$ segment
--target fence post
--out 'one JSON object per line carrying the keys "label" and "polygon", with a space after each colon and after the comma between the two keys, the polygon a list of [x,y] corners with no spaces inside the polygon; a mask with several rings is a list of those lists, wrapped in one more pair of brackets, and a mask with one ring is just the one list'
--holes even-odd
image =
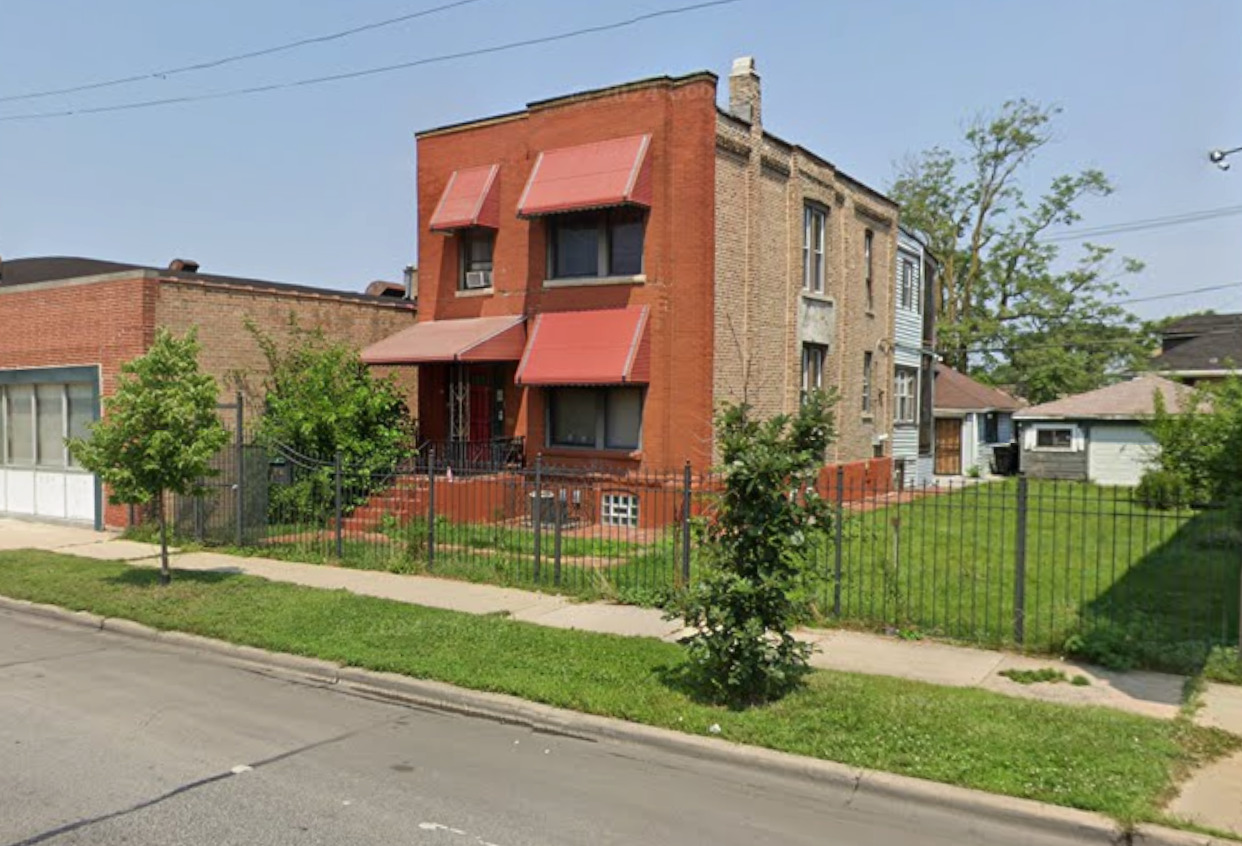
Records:
{"label": "fence post", "polygon": [[343,519],[342,474],[342,455],[339,450],[335,453],[334,462],[334,501],[335,523],[335,544],[336,556],[338,560],[343,559]]}
{"label": "fence post", "polygon": [[841,613],[843,566],[843,535],[845,467],[839,464],[836,469],[836,517],[834,531],[834,589],[833,610],[834,616],[840,617]]}
{"label": "fence post", "polygon": [[236,395],[235,443],[236,447],[236,489],[235,518],[236,522],[235,535],[236,547],[244,547],[245,501],[244,429],[244,396],[239,390]]}
{"label": "fence post", "polygon": [[1015,642],[1020,645],[1024,643],[1025,635],[1025,586],[1027,546],[1028,500],[1028,480],[1024,475],[1018,478],[1017,497],[1017,509],[1015,547],[1014,616],[1013,622]]}
{"label": "fence post", "polygon": [[554,501],[554,584],[559,586],[561,582],[562,556],[562,521],[563,505],[566,501],[564,488],[556,492]]}
{"label": "fence post", "polygon": [[436,519],[435,496],[435,463],[436,455],[435,446],[429,447],[428,476],[427,561],[427,566],[429,571],[433,568],[435,561],[435,555],[436,537],[435,533]]}
{"label": "fence post", "polygon": [[684,465],[682,518],[681,522],[682,570],[682,583],[685,588],[690,587],[691,571],[691,551],[690,520],[692,505],[692,484],[693,484],[691,464],[688,459]]}
{"label": "fence post", "polygon": [[537,583],[540,579],[541,561],[542,505],[542,453],[536,456],[535,471],[535,483],[534,500],[532,506],[532,525],[534,530],[533,547],[533,578]]}

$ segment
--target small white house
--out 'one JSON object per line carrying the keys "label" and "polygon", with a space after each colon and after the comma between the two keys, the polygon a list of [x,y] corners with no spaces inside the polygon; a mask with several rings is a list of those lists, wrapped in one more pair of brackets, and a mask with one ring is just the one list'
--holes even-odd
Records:
{"label": "small white house", "polygon": [[939,476],[956,476],[976,472],[984,476],[1007,470],[996,465],[997,448],[1011,446],[1015,440],[1014,412],[1024,407],[1023,401],[999,389],[985,385],[942,363],[935,366],[935,473]]}
{"label": "small white house", "polygon": [[1174,410],[1193,392],[1188,387],[1152,374],[1145,374],[1121,383],[1025,409],[1014,415],[1020,429],[1022,473],[1033,478],[1083,480],[1105,485],[1135,486],[1150,466],[1158,448],[1144,425],[1155,413],[1156,395],[1162,395],[1167,409]]}

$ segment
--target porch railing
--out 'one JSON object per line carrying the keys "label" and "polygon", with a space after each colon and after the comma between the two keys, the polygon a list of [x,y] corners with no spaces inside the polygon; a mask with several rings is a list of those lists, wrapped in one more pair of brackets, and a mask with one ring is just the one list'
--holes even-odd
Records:
{"label": "porch railing", "polygon": [[492,472],[496,470],[523,466],[525,459],[525,439],[521,437],[509,437],[474,440],[423,441],[418,448],[418,467],[425,469],[433,456],[437,473],[451,469],[454,474],[464,474]]}

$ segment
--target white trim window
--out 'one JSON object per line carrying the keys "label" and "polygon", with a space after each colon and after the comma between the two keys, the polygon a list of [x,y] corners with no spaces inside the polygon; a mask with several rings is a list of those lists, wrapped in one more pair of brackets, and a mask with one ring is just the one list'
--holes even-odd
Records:
{"label": "white trim window", "polygon": [[902,308],[909,310],[918,310],[917,282],[916,277],[916,265],[912,259],[903,257],[901,264],[900,304]]}
{"label": "white trim window", "polygon": [[623,493],[606,493],[601,496],[600,517],[601,525],[637,528],[639,524],[639,498],[633,494]]}
{"label": "white trim window", "polygon": [[862,390],[861,391],[861,410],[864,415],[869,415],[872,411],[873,356],[872,351],[866,351],[863,355]]}
{"label": "white trim window", "polygon": [[803,270],[803,291],[821,294],[825,291],[825,253],[827,212],[821,207],[807,203],[804,207]]}
{"label": "white trim window", "polygon": [[916,396],[917,372],[914,368],[898,367],[895,370],[895,422],[901,424],[912,424],[916,422],[917,401]]}
{"label": "white trim window", "polygon": [[1023,446],[1030,451],[1053,452],[1074,452],[1083,451],[1084,439],[1078,426],[1070,424],[1042,424],[1025,428]]}

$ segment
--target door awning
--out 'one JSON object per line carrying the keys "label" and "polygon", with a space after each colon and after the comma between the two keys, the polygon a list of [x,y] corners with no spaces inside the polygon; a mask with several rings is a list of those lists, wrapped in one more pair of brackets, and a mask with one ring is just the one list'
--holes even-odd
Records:
{"label": "door awning", "polygon": [[641,135],[540,152],[519,202],[518,216],[529,217],[569,211],[633,204],[650,207],[652,200],[652,176],[648,152],[651,135]]}
{"label": "door awning", "polygon": [[385,364],[412,364],[446,362],[482,362],[517,361],[521,359],[526,340],[524,323],[526,317],[519,315],[434,321],[418,323],[364,349],[361,355],[363,362],[374,365]]}
{"label": "door awning", "polygon": [[650,344],[647,333],[648,310],[647,306],[632,306],[623,309],[546,313],[536,316],[530,332],[528,344],[516,374],[516,383],[523,385],[598,385],[645,384],[650,380]]}
{"label": "door awning", "polygon": [[451,175],[432,216],[430,226],[431,231],[448,231],[475,226],[499,229],[499,195],[497,178],[499,165],[493,164],[456,171]]}

